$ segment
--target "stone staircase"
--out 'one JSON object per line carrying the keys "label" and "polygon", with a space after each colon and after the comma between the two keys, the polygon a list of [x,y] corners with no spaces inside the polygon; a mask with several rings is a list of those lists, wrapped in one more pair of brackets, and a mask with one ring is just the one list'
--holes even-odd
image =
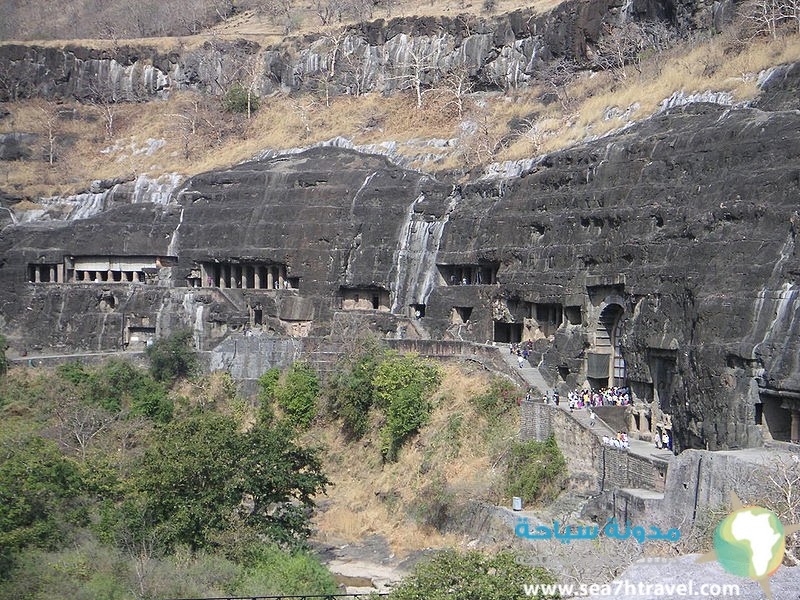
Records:
{"label": "stone staircase", "polygon": [[[528,361],[525,361],[522,368],[519,367],[517,355],[511,355],[507,348],[501,346],[500,352],[504,360],[512,370],[522,378],[527,384],[531,388],[538,392],[538,399],[541,398],[550,387],[545,380],[537,367],[533,367]],[[536,394],[533,398],[537,398]]]}

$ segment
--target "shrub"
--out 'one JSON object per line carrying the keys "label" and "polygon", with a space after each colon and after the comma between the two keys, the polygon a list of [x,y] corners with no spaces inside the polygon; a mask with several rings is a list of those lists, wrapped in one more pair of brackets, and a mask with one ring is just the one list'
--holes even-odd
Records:
{"label": "shrub", "polygon": [[260,99],[255,93],[238,83],[230,87],[224,95],[222,100],[224,109],[227,112],[245,114],[249,114],[257,111],[260,105]]}
{"label": "shrub", "polygon": [[339,590],[332,574],[324,567],[316,557],[302,550],[296,550],[292,552],[285,552],[273,545],[262,545],[253,554],[246,573],[242,581],[237,587],[237,594],[246,595],[269,595],[335,594]]}
{"label": "shrub", "polygon": [[311,367],[304,363],[294,363],[287,373],[282,385],[277,386],[273,394],[278,404],[284,411],[289,422],[295,427],[306,428],[310,425],[317,412],[317,397],[319,393],[319,385],[317,376]]}
{"label": "shrub", "polygon": [[187,330],[176,332],[169,336],[158,340],[146,349],[146,354],[150,361],[150,372],[156,380],[164,382],[171,382],[180,377],[185,377],[191,375],[197,367],[197,359],[192,347],[192,333]]}
{"label": "shrub", "polygon": [[350,366],[344,365],[337,376],[331,381],[329,407],[335,418],[342,418],[343,432],[348,439],[359,439],[366,433],[369,421],[369,412],[373,403],[374,390],[373,381],[381,356],[377,350],[371,349],[357,356]]}
{"label": "shrub", "polygon": [[376,369],[373,385],[378,406],[384,408],[389,407],[398,391],[408,387],[416,387],[421,393],[430,394],[438,387],[441,380],[441,374],[437,367],[415,355],[400,355],[394,354],[388,356]]}
{"label": "shrub", "polygon": [[521,443],[514,443],[510,449],[510,456],[508,465],[506,490],[509,496],[521,497],[526,503],[532,503],[538,501],[546,502],[555,498],[563,487],[566,471],[566,462],[552,434],[545,442],[532,441]]}
{"label": "shrub", "polygon": [[554,584],[555,580],[549,572],[541,568],[519,564],[512,553],[502,552],[490,557],[475,551],[462,554],[453,550],[448,550],[435,555],[430,561],[418,563],[410,576],[404,579],[400,585],[392,591],[388,600],[457,600],[490,599],[519,600],[530,597],[542,600],[552,596],[545,596],[540,591],[537,595],[525,596],[525,586],[538,583],[543,584]]}
{"label": "shrub", "polygon": [[431,402],[426,398],[422,390],[416,386],[408,386],[397,391],[386,409],[386,421],[380,432],[381,440],[381,447],[384,458],[389,461],[395,461],[400,448],[406,440],[428,422],[432,408]]}
{"label": "shrub", "polygon": [[407,439],[415,433],[428,421],[432,408],[430,397],[440,383],[441,374],[437,367],[413,355],[393,355],[382,362],[376,369],[373,385],[378,406],[384,410],[386,419],[380,433],[382,453],[385,460],[395,461],[400,448]]}
{"label": "shrub", "polygon": [[515,408],[517,404],[517,400],[520,396],[520,389],[514,384],[506,379],[500,378],[494,378],[491,383],[489,390],[482,394],[471,398],[473,404],[483,416],[484,416],[491,422],[495,421],[502,415]]}
{"label": "shrub", "polygon": [[258,380],[258,389],[259,387],[258,397],[260,404],[260,408],[259,419],[261,423],[268,424],[272,422],[274,417],[273,404],[276,399],[276,390],[278,389],[281,372],[279,368],[272,368],[265,372]]}
{"label": "shrub", "polygon": [[60,365],[57,369],[59,376],[76,387],[82,402],[88,405],[98,406],[113,413],[118,413],[124,409],[129,410],[132,416],[140,415],[162,423],[168,422],[173,416],[173,405],[163,385],[152,378],[149,373],[125,361],[111,359],[98,368],[90,369],[76,362]]}

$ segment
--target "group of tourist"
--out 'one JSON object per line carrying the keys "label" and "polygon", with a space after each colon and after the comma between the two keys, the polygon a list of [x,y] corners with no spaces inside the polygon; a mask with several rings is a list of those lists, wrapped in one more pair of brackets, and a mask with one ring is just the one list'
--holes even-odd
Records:
{"label": "group of tourist", "polygon": [[607,436],[603,436],[602,440],[603,444],[612,447],[626,450],[630,448],[630,444],[629,439],[627,433],[620,431],[618,431],[615,437]]}
{"label": "group of tourist", "polygon": [[533,349],[533,342],[529,340],[523,343],[514,343],[510,344],[510,353],[517,356],[519,368],[523,368],[529,357]]}
{"label": "group of tourist", "polygon": [[627,387],[614,387],[610,388],[602,388],[599,390],[582,389],[578,388],[568,393],[569,405],[571,409],[588,407],[607,406],[626,406],[632,403],[629,391]]}

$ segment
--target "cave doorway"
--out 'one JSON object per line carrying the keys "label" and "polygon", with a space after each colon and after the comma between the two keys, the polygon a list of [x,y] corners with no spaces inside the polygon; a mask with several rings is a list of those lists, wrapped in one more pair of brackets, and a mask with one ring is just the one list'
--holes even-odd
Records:
{"label": "cave doorway", "polygon": [[494,321],[494,341],[502,343],[519,343],[522,341],[523,327],[523,323],[507,323],[499,321]]}
{"label": "cave doorway", "polygon": [[781,442],[789,442],[792,438],[792,413],[780,397],[771,395],[766,389],[761,392],[761,404],[755,406],[761,406],[760,414],[762,425],[766,426],[772,439]]}
{"label": "cave doorway", "polygon": [[595,338],[595,351],[599,354],[609,355],[609,376],[607,385],[611,386],[624,387],[627,382],[626,365],[622,352],[621,341],[623,333],[623,307],[618,304],[609,304],[602,311],[598,320]]}

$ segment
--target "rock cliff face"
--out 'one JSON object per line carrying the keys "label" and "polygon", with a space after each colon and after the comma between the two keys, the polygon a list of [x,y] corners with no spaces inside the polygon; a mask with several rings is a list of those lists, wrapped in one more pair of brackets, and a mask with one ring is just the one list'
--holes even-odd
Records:
{"label": "rock cliff face", "polygon": [[701,0],[670,0],[666,2],[607,0],[568,0],[549,13],[539,14],[529,9],[485,20],[466,15],[452,18],[400,18],[363,23],[330,35],[312,35],[290,39],[285,43],[264,48],[252,42],[208,42],[197,50],[164,52],[145,46],[99,50],[76,46],[60,48],[14,45],[0,45],[0,101],[38,96],[50,99],[100,99],[113,102],[141,101],[168,94],[171,90],[193,88],[217,94],[224,92],[233,82],[255,79],[263,94],[276,90],[326,89],[328,93],[360,94],[374,89],[387,93],[408,87],[415,77],[428,86],[456,71],[465,71],[478,89],[502,89],[526,84],[552,57],[567,57],[583,64],[589,61],[606,30],[605,25],[616,25],[628,19],[662,21],[681,36],[697,28],[721,28],[730,11],[731,1],[709,3]]}
{"label": "rock cliff face", "polygon": [[426,337],[482,342],[533,341],[532,360],[552,384],[565,390],[588,380],[596,386],[627,382],[640,400],[650,404],[649,418],[673,425],[676,448],[759,446],[765,438],[796,439],[800,391],[797,227],[800,190],[800,113],[797,109],[797,68],[792,66],[773,73],[758,108],[738,109],[702,104],[671,109],[621,133],[539,159],[513,177],[497,177],[455,186],[396,166],[381,157],[328,147],[238,165],[189,179],[166,204],[126,202],[122,195],[103,213],[72,221],[7,224],[0,235],[0,317],[14,352],[42,353],[141,348],[152,338],[183,326],[193,328],[199,345],[209,348],[234,331],[314,338],[348,335],[363,322],[391,337]]}

